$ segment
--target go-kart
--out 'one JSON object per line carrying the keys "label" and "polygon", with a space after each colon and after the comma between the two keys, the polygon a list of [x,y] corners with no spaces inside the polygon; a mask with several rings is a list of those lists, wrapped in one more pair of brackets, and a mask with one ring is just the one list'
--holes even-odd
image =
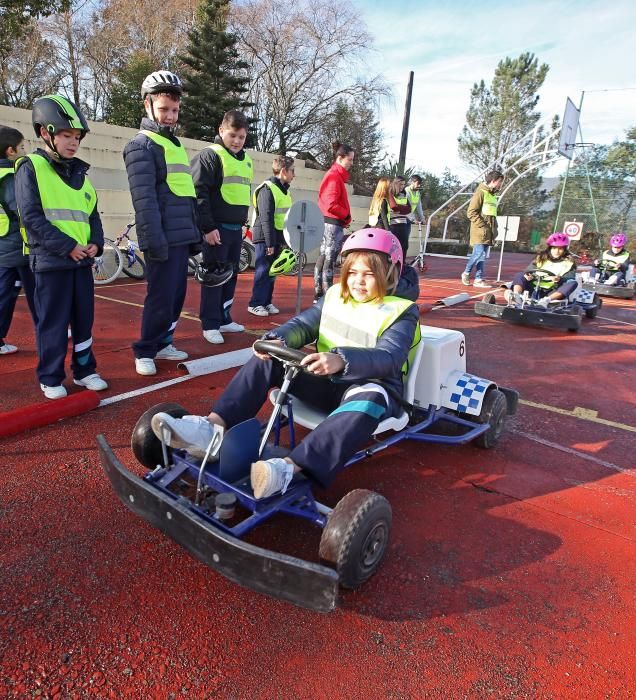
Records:
{"label": "go-kart", "polygon": [[[257,419],[247,420],[226,431],[215,459],[211,459],[212,443],[203,459],[196,459],[185,451],[167,447],[167,435],[158,440],[151,427],[151,419],[160,410],[178,418],[188,413],[181,405],[170,403],[153,406],[140,417],[132,433],[132,451],[139,462],[150,470],[142,479],[128,471],[117,458],[102,434],[97,439],[101,463],[116,493],[128,508],[167,534],[203,562],[236,583],[313,610],[327,612],[335,608],[339,586],[351,589],[358,587],[378,569],[388,545],[392,518],[391,506],[381,494],[360,488],[347,493],[332,509],[315,501],[311,479],[296,475],[285,493],[256,501],[248,478],[252,461],[289,452],[278,444],[282,428],[289,427],[292,444],[294,422],[313,428],[324,417],[289,394],[290,383],[300,370],[299,364],[305,354],[270,341],[256,341],[255,348],[284,363],[285,375],[281,388],[269,394],[275,408],[264,429]],[[499,388],[492,382],[465,372],[465,337],[458,332],[422,326],[422,337],[405,380],[402,415],[384,420],[374,434],[393,433],[353,455],[347,467],[403,440],[458,444],[472,441],[483,448],[492,448],[502,433],[507,415],[515,413],[519,395],[511,389]],[[302,518],[322,528],[317,563],[258,547],[242,540],[252,529],[280,512]],[[277,439],[268,442],[273,431]]]}
{"label": "go-kart", "polygon": [[583,281],[583,289],[604,296],[627,299],[631,299],[635,295],[636,277],[634,271],[634,265],[629,265],[623,284],[607,284],[607,280],[617,271],[611,265],[601,259],[595,266],[598,270],[598,274]]}
{"label": "go-kart", "polygon": [[567,299],[551,300],[546,307],[539,303],[546,288],[541,288],[540,283],[546,281],[556,282],[556,275],[547,270],[532,268],[525,273],[532,276],[533,289],[532,293],[525,291],[521,294],[515,294],[512,290],[512,284],[508,285],[509,289],[508,298],[506,304],[497,304],[495,293],[488,293],[482,300],[475,303],[474,310],[476,314],[517,324],[536,326],[572,331],[577,331],[580,327],[583,316],[594,319],[602,305],[602,301],[596,293],[585,290],[579,285]]}

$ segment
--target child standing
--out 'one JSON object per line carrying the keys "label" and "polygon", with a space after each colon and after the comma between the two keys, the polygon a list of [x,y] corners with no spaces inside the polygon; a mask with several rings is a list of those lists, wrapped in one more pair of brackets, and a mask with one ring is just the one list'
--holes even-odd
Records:
{"label": "child standing", "polygon": [[190,247],[201,242],[196,217],[195,192],[186,151],[174,134],[178,119],[182,89],[180,78],[170,71],[156,71],[147,76],[142,83],[141,93],[146,114],[141,123],[141,130],[126,146],[123,152],[135,214],[136,227],[140,249],[144,252],[147,276],[147,290],[142,317],[141,338],[133,344],[136,373],[147,376],[156,374],[155,359],[179,361],[186,359],[189,355],[173,346],[173,337],[185,298],[187,283],[187,270]]}
{"label": "child standing", "polygon": [[619,286],[625,284],[625,279],[630,263],[630,256],[629,252],[626,248],[628,238],[623,232],[617,232],[610,237],[610,249],[603,252],[600,260],[594,260],[594,266],[590,271],[589,276],[593,278],[600,274],[601,278],[606,285]]}
{"label": "child standing", "polygon": [[101,254],[103,247],[103,230],[97,207],[97,195],[86,174],[90,166],[75,156],[81,141],[89,130],[85,117],[72,102],[59,95],[49,95],[36,101],[33,106],[32,121],[36,136],[43,140],[44,146],[16,162],[15,193],[22,224],[25,230],[30,254],[30,262],[35,278],[35,306],[37,314],[37,344],[39,359],[37,370],[40,387],[47,399],[64,398],[68,394],[62,383],[65,377],[64,365],[68,343],[68,328],[70,324],[73,346],[71,366],[75,384],[97,391],[106,389],[108,385],[96,372],[96,362],[92,347],[92,329],[94,313],[93,258]]}
{"label": "child standing", "polygon": [[203,262],[207,267],[230,262],[234,271],[230,280],[219,287],[201,287],[200,316],[204,337],[209,343],[220,344],[224,342],[223,333],[245,331],[244,326],[231,320],[231,312],[237,280],[242,240],[242,227],[247,221],[253,176],[252,160],[244,149],[248,125],[247,117],[239,110],[230,110],[224,116],[214,143],[195,156],[191,163],[196,193],[200,227],[203,234]]}
{"label": "child standing", "polygon": [[391,180],[387,177],[381,177],[376,186],[370,205],[368,222],[370,227],[377,227],[389,231],[390,227],[391,216],[404,214],[408,207],[397,204],[391,191]]}
{"label": "child standing", "polygon": [[285,244],[283,232],[285,216],[293,201],[288,190],[295,174],[294,159],[288,156],[275,156],[272,162],[273,177],[258,186],[253,195],[253,204],[255,212],[255,220],[252,228],[256,257],[252,295],[248,307],[249,312],[257,316],[266,316],[279,313],[279,309],[272,304],[275,276],[270,273],[270,267]]}
{"label": "child standing", "polygon": [[16,160],[24,154],[24,137],[20,131],[6,126],[0,126],[0,356],[16,352],[19,348],[5,342],[5,336],[9,330],[20,289],[24,290],[28,306],[36,327],[37,319],[34,303],[35,280],[29,265],[28,255],[24,251],[24,243],[20,232],[19,217],[15,198],[14,165]]}

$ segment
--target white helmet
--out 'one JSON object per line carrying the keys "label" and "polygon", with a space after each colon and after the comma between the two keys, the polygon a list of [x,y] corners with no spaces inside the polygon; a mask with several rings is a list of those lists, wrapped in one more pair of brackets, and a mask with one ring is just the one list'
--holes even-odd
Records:
{"label": "white helmet", "polygon": [[143,81],[141,89],[141,95],[143,99],[148,95],[160,93],[170,93],[181,96],[183,92],[182,84],[180,78],[175,74],[166,70],[160,70],[149,74]]}

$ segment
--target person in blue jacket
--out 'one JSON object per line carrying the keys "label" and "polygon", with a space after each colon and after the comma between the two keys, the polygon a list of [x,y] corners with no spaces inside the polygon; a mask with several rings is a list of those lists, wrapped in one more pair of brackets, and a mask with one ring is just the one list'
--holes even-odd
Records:
{"label": "person in blue jacket", "polygon": [[37,326],[37,317],[34,301],[35,279],[29,265],[29,259],[24,250],[24,242],[20,233],[19,216],[15,197],[14,168],[15,161],[25,154],[23,134],[16,129],[0,125],[0,356],[15,353],[19,348],[4,341],[10,327],[19,292],[23,289],[35,326]]}
{"label": "person in blue jacket", "polygon": [[142,119],[140,132],[126,145],[123,153],[135,215],[136,229],[140,248],[144,254],[147,276],[147,291],[143,309],[140,339],[133,344],[136,373],[149,376],[157,373],[155,360],[183,361],[189,354],[174,347],[173,338],[185,298],[187,283],[188,258],[193,246],[200,245],[201,237],[197,221],[195,192],[186,151],[175,135],[183,89],[179,77],[170,71],[161,70],[152,73],[144,79],[141,90],[146,116]]}
{"label": "person in blue jacket", "polygon": [[22,226],[25,230],[30,256],[30,264],[35,277],[35,304],[37,315],[37,344],[39,359],[37,371],[41,389],[47,399],[59,399],[66,396],[64,364],[68,346],[68,329],[70,325],[73,346],[71,366],[75,384],[96,391],[107,389],[108,385],[96,371],[97,364],[93,349],[92,331],[94,312],[93,259],[102,253],[104,240],[103,229],[97,206],[97,194],[87,175],[89,165],[75,156],[89,128],[85,117],[73,103],[60,95],[47,95],[33,104],[32,121],[35,133],[44,143],[44,147],[16,161],[15,194]]}
{"label": "person in blue jacket", "polygon": [[[334,284],[318,302],[265,336],[292,348],[299,348],[316,341],[316,351],[307,355],[301,363],[305,370],[292,381],[291,391],[295,395],[330,414],[285,457],[257,461],[251,467],[251,483],[255,498],[264,498],[286,489],[295,473],[301,472],[326,488],[351,456],[366,443],[384,418],[399,415],[402,409],[398,397],[403,394],[403,378],[408,370],[410,354],[420,341],[418,307],[410,300],[395,296],[403,260],[401,244],[393,234],[382,229],[365,228],[351,234],[341,250],[344,258],[340,284]],[[224,430],[256,415],[265,401],[271,387],[281,385],[283,373],[282,364],[256,352],[238,372],[227,387],[208,416],[185,416],[179,420],[164,413],[157,413],[150,423],[158,438],[168,429],[170,446],[183,448],[201,458],[212,441]],[[413,285],[405,284],[413,292]]]}

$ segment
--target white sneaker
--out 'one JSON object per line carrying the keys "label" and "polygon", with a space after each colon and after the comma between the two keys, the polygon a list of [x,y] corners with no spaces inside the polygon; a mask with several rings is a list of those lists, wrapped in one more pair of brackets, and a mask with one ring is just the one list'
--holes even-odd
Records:
{"label": "white sneaker", "polygon": [[187,352],[176,349],[174,345],[170,344],[163,348],[155,354],[155,359],[173,360],[176,361],[184,360],[188,358],[188,354]]}
{"label": "white sneaker", "polygon": [[228,324],[221,325],[219,330],[223,332],[242,332],[246,329],[244,326],[236,322],[232,322]]}
{"label": "white sneaker", "polygon": [[60,385],[56,386],[48,386],[40,383],[40,387],[44,394],[46,398],[51,399],[58,399],[63,398],[67,396],[67,391],[64,386]]}
{"label": "white sneaker", "polygon": [[491,288],[491,285],[485,282],[484,280],[480,279],[476,279],[473,283],[473,287],[482,288]]}
{"label": "white sneaker", "polygon": [[135,358],[135,368],[137,373],[144,376],[150,376],[156,374],[157,370],[153,358]]}
{"label": "white sneaker", "polygon": [[462,272],[461,277],[461,281],[463,285],[468,286],[470,285],[470,278],[469,273]]}
{"label": "white sneaker", "polygon": [[264,317],[270,315],[267,309],[261,305],[252,307],[248,305],[248,312],[256,316]]}
{"label": "white sneaker", "polygon": [[266,498],[280,492],[284,494],[292,479],[294,474],[294,465],[281,458],[274,458],[267,460],[260,460],[252,464],[251,468],[250,479],[253,492],[256,499]]}
{"label": "white sneaker", "polygon": [[211,343],[216,344],[220,344],[224,343],[224,338],[220,331],[216,329],[211,330],[203,331],[203,336],[205,340]]}
{"label": "white sneaker", "polygon": [[202,459],[205,455],[211,443],[210,457],[215,458],[219,452],[224,433],[223,427],[210,423],[204,416],[187,415],[180,418],[175,418],[164,412],[158,412],[151,420],[151,426],[154,433],[159,440],[163,437],[167,446],[185,450],[193,456]]}
{"label": "white sneaker", "polygon": [[0,355],[11,354],[12,354],[18,351],[17,347],[13,345],[4,343],[6,344],[1,345],[0,348]]}
{"label": "white sneaker", "polygon": [[106,381],[101,378],[99,374],[95,373],[85,377],[81,379],[74,379],[74,384],[81,386],[94,391],[99,391],[107,389],[108,385]]}
{"label": "white sneaker", "polygon": [[619,282],[618,276],[617,274],[613,274],[606,280],[605,284],[611,286],[613,286],[618,285],[618,280]]}
{"label": "white sneaker", "polygon": [[270,303],[270,304],[265,307],[268,313],[272,315],[280,313],[280,310],[274,305]]}
{"label": "white sneaker", "polygon": [[545,309],[549,306],[550,302],[550,297],[546,296],[537,301],[535,304],[536,306],[541,307]]}

